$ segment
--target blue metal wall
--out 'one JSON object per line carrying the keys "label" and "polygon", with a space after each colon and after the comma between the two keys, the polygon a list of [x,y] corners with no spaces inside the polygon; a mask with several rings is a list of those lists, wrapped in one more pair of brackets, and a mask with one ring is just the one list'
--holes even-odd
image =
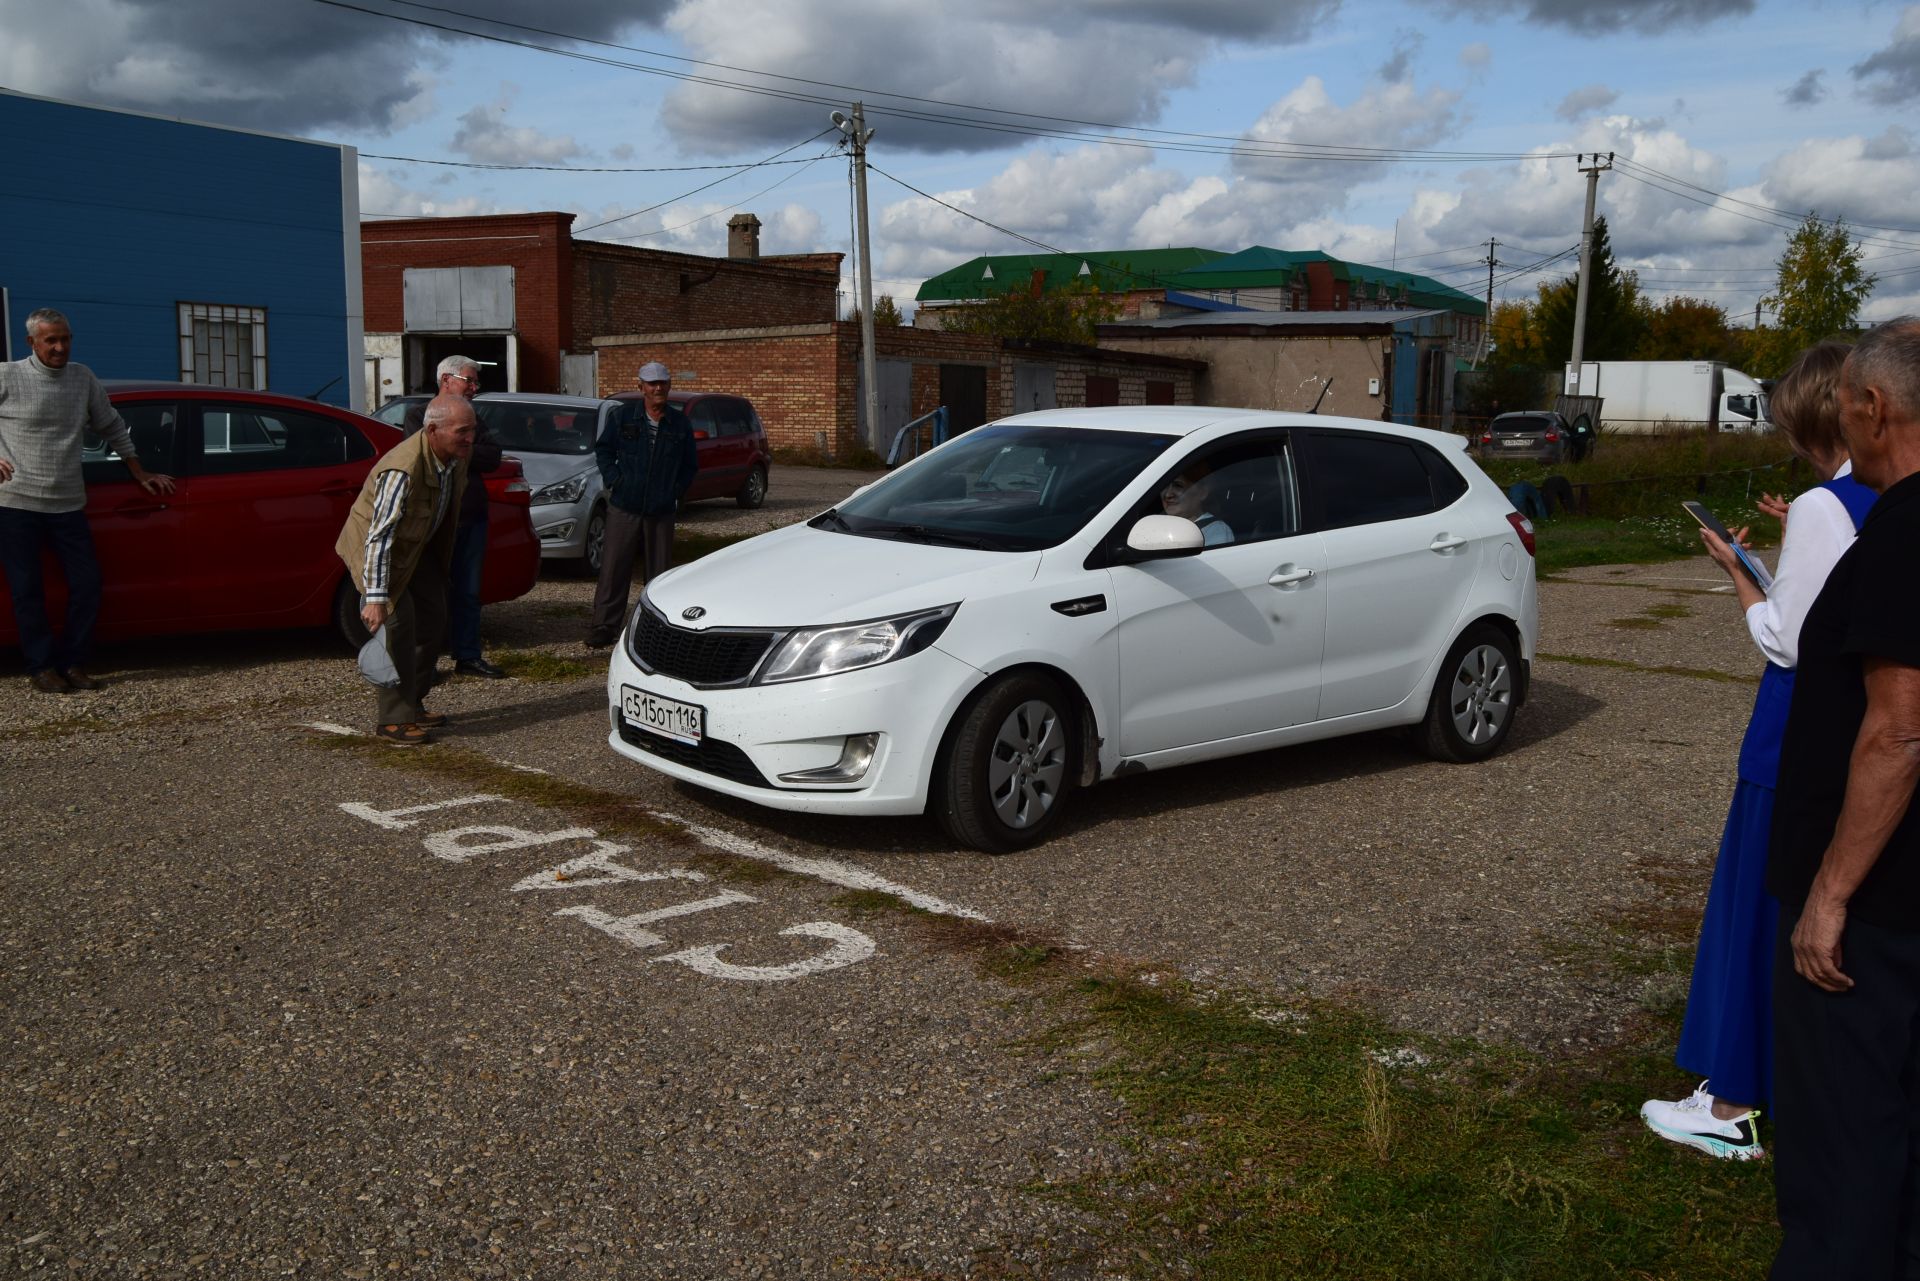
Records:
{"label": "blue metal wall", "polygon": [[25,314],[47,305],[68,314],[75,334],[74,358],[105,378],[179,379],[177,303],[203,302],[266,308],[269,389],[305,396],[333,380],[321,399],[346,406],[364,357],[349,337],[345,236],[358,228],[343,228],[341,148],[0,93],[0,135],[9,142],[10,160],[0,168],[0,284],[9,289],[10,339],[15,359],[25,357]]}

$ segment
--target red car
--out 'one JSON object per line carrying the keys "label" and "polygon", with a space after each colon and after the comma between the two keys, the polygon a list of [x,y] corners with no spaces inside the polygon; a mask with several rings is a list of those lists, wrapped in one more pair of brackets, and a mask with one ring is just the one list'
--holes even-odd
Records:
{"label": "red car", "polygon": [[[133,482],[122,462],[90,437],[84,455],[88,515],[105,583],[97,635],[104,639],[176,633],[331,626],[356,646],[364,637],[357,595],[334,546],[349,510],[375,460],[403,438],[399,431],[362,415],[313,401],[283,395],[190,384],[107,382],[110,399],[129,427],[141,461],[150,469],[175,476],[177,489],[170,495],[149,495]],[[538,577],[539,549],[530,524],[527,487],[516,459],[486,478],[491,503],[482,602],[511,600],[529,591]],[[50,617],[64,616],[64,580],[49,554],[47,584]],[[0,586],[0,644],[17,644],[18,636],[4,582]]]}
{"label": "red car", "polygon": [[[757,508],[763,503],[767,492],[771,460],[765,429],[750,401],[740,396],[721,393],[670,391],[669,401],[688,415],[698,447],[698,472],[683,502],[715,498],[732,498],[740,508]],[[610,399],[638,402],[644,396],[640,390],[613,392]]]}

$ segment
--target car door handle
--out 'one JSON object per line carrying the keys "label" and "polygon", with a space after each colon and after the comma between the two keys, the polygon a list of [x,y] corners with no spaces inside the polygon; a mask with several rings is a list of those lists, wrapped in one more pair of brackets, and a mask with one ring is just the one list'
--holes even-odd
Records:
{"label": "car door handle", "polygon": [[1467,539],[1442,533],[1435,537],[1429,545],[1429,550],[1442,553],[1449,552],[1467,544]]}
{"label": "car door handle", "polygon": [[1297,585],[1310,580],[1314,577],[1314,571],[1310,569],[1299,569],[1289,565],[1284,565],[1274,571],[1267,580],[1270,586],[1282,589],[1289,589]]}
{"label": "car door handle", "polygon": [[115,514],[132,515],[139,515],[150,514],[167,510],[169,505],[165,503],[141,503],[137,504],[127,504],[114,509]]}

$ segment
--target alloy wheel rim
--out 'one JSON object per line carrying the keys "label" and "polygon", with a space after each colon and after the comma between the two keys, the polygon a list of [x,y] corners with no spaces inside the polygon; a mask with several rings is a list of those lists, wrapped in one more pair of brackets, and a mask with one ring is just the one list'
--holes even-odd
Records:
{"label": "alloy wheel rim", "polygon": [[995,732],[988,763],[988,794],[996,815],[1008,828],[1026,829],[1043,820],[1059,798],[1066,767],[1066,737],[1057,711],[1044,700],[1026,700],[1012,709]]}
{"label": "alloy wheel rim", "polygon": [[1512,674],[1505,656],[1495,645],[1484,643],[1471,648],[1462,658],[1453,681],[1450,709],[1454,727],[1464,741],[1472,745],[1484,745],[1496,737],[1509,719],[1512,709]]}

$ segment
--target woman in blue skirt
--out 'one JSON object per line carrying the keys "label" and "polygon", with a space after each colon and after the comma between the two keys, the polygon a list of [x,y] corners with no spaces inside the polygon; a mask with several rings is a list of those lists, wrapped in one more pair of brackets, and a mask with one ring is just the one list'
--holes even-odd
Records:
{"label": "woman in blue skirt", "polygon": [[1809,464],[1823,482],[1788,505],[1777,496],[1763,496],[1760,510],[1783,521],[1779,569],[1765,593],[1742,569],[1728,544],[1702,530],[1708,553],[1731,578],[1753,640],[1768,661],[1739,755],[1737,781],[1703,917],[1676,1063],[1704,1080],[1691,1096],[1677,1101],[1648,1100],[1640,1112],[1658,1135],[1717,1157],[1746,1160],[1764,1155],[1754,1122],[1772,1094],[1771,974],[1778,904],[1763,888],[1780,747],[1791,697],[1800,627],[1833,566],[1851,543],[1876,494],[1853,479],[1838,421],[1836,384],[1850,346],[1828,341],[1804,351],[1772,395],[1772,414],[1796,455]]}

